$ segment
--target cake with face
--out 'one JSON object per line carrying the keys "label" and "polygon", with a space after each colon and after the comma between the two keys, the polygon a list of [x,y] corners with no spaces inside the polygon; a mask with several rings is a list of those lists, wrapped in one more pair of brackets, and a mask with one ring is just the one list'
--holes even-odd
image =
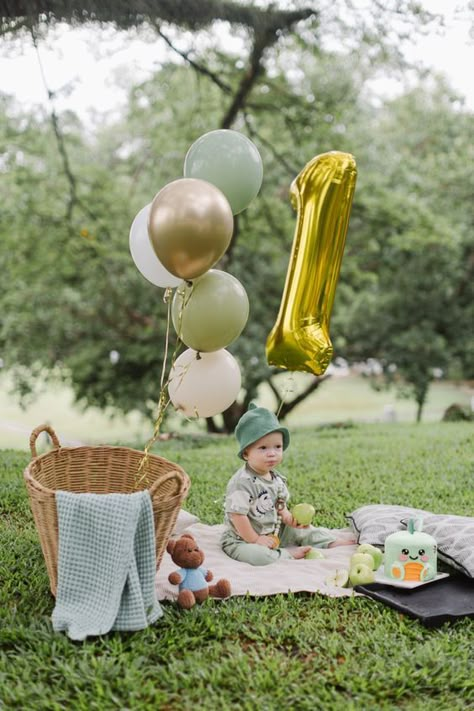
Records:
{"label": "cake with face", "polygon": [[384,570],[385,576],[396,580],[410,582],[423,582],[433,579],[437,574],[437,547],[435,539],[430,535],[419,530],[415,530],[415,522],[411,518],[406,531],[398,531],[389,535],[385,541]]}

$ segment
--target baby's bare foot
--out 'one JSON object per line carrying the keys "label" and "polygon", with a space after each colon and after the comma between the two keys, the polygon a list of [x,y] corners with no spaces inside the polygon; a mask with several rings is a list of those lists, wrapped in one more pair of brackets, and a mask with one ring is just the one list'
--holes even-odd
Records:
{"label": "baby's bare foot", "polygon": [[357,541],[354,539],[349,538],[347,539],[339,539],[334,541],[328,545],[328,548],[334,548],[332,547],[351,545],[355,544]]}
{"label": "baby's bare foot", "polygon": [[288,547],[287,549],[288,551],[294,559],[301,559],[311,550],[311,546],[300,546],[296,547]]}

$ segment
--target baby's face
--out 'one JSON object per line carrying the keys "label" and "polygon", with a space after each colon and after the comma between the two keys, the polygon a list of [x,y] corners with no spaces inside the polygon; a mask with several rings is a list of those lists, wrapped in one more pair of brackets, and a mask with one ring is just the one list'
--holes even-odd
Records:
{"label": "baby's face", "polygon": [[266,474],[280,463],[283,457],[283,436],[281,432],[273,432],[252,443],[244,452],[244,458],[249,464],[255,472],[262,475]]}

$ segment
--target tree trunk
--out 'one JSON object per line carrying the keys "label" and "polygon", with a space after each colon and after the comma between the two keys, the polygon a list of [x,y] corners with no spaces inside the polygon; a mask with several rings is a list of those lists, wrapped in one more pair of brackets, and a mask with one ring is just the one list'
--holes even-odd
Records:
{"label": "tree trunk", "polygon": [[421,385],[417,388],[416,393],[416,400],[417,406],[416,421],[417,423],[421,422],[422,417],[422,413],[426,399],[429,387],[429,382],[425,385]]}

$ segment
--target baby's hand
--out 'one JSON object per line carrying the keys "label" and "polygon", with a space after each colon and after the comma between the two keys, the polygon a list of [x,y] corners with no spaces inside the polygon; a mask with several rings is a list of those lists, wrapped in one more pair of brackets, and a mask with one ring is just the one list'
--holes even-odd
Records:
{"label": "baby's hand", "polygon": [[259,535],[255,542],[257,544],[267,547],[271,549],[275,547],[276,542],[274,538],[271,536],[263,535]]}
{"label": "baby's hand", "polygon": [[288,526],[296,528],[308,528],[308,525],[302,525],[297,522],[288,509],[285,508],[281,514],[281,518],[283,523]]}

